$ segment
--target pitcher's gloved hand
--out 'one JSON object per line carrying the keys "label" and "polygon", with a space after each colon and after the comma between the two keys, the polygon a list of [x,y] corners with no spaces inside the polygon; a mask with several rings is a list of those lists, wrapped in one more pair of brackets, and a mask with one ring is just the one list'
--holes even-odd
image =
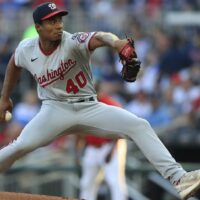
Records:
{"label": "pitcher's gloved hand", "polygon": [[138,72],[139,72],[141,63],[137,56],[136,51],[135,53],[134,43],[133,39],[129,38],[126,40],[128,41],[124,46],[119,53],[120,60],[123,66],[122,69],[122,77],[125,81],[130,82],[134,82],[136,80]]}

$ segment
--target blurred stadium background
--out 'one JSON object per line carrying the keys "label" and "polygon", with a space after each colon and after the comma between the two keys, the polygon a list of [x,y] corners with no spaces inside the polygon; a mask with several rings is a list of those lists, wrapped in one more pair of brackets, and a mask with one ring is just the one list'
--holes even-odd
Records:
{"label": "blurred stadium background", "polygon": [[[97,50],[92,58],[93,70],[96,79],[103,80],[108,93],[121,103],[124,108],[149,121],[171,153],[188,170],[200,169],[200,159],[199,155],[200,149],[200,0],[59,0],[55,1],[58,5],[69,9],[69,14],[64,20],[65,30],[70,32],[89,31],[110,31],[122,37],[130,36],[135,39],[136,50],[142,63],[142,69],[137,81],[131,84],[123,82],[120,77],[121,66],[117,55],[109,49]],[[56,141],[47,147],[38,150],[18,161],[7,173],[0,175],[0,191],[27,192],[37,194],[77,197],[79,190],[80,167],[76,165],[75,136],[67,136]],[[47,1],[37,0],[0,0],[0,88],[1,88],[5,73],[6,65],[10,56],[14,51],[17,44],[23,38],[35,36],[32,18],[32,10],[36,5]],[[128,142],[128,150],[126,168],[128,191],[130,200],[174,200],[179,199],[173,189],[152,167],[134,144]],[[34,79],[25,71],[12,96],[14,103],[13,120],[7,124],[0,124],[0,146],[3,147],[19,134],[24,125],[39,111],[40,103],[36,96]],[[110,200],[110,194],[105,182],[103,182],[98,193],[98,199],[103,200]],[[192,199],[200,199],[198,196]]]}

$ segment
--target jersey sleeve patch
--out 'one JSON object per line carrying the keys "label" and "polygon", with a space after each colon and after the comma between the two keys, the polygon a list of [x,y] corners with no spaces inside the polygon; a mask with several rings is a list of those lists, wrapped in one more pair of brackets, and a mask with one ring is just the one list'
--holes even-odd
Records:
{"label": "jersey sleeve patch", "polygon": [[76,40],[80,43],[85,43],[87,39],[91,34],[90,32],[82,32],[80,33],[76,33],[72,35],[72,39],[75,40]]}

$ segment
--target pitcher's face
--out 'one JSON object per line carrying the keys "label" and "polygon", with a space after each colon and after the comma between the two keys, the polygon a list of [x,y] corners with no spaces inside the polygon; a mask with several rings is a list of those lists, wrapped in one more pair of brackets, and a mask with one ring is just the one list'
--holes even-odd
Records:
{"label": "pitcher's face", "polygon": [[36,28],[40,37],[45,40],[52,41],[52,42],[55,41],[61,40],[63,31],[63,25],[62,16],[58,15],[56,15],[46,20],[42,21],[42,23],[36,25]]}

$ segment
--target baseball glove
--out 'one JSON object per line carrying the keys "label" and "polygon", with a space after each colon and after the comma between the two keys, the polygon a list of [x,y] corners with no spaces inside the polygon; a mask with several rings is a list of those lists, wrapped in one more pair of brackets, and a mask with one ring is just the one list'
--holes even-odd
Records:
{"label": "baseball glove", "polygon": [[139,72],[141,63],[137,57],[137,55],[135,51],[134,44],[134,43],[133,39],[129,38],[128,37],[128,42],[127,42],[119,53],[120,60],[123,66],[121,71],[123,80],[127,81],[128,82],[134,82],[136,79],[138,72]]}

